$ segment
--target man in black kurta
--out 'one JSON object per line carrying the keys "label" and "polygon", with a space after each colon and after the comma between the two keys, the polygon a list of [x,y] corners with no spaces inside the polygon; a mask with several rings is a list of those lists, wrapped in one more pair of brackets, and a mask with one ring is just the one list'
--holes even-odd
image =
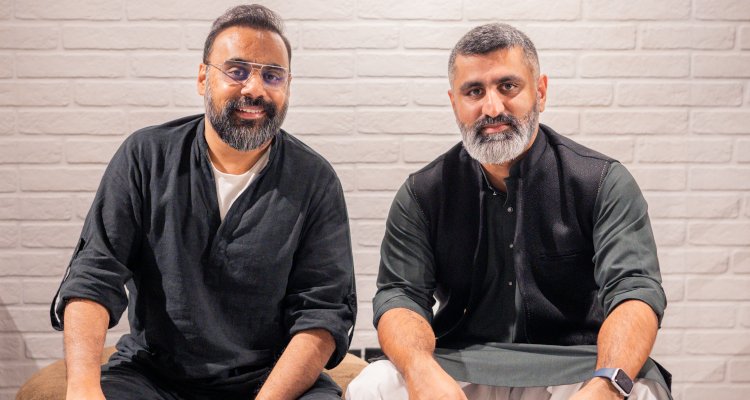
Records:
{"label": "man in black kurta", "polygon": [[[335,366],[346,355],[357,310],[348,222],[341,185],[332,167],[321,156],[280,128],[288,99],[288,44],[280,33],[262,22],[275,17],[270,10],[257,6],[241,6],[227,12],[213,25],[199,79],[199,91],[206,96],[207,114],[188,117],[138,131],[126,139],[109,164],[95,198],[71,262],[52,307],[52,323],[56,329],[65,329],[69,396],[91,391],[82,370],[81,343],[98,330],[92,325],[115,326],[127,305],[130,331],[118,341],[117,351],[102,369],[101,387],[106,398],[281,398],[332,399],[341,395],[337,385],[320,369]],[[79,302],[105,312],[99,318],[77,319]],[[229,98],[222,108],[219,101],[222,94]]]}
{"label": "man in black kurta", "polygon": [[666,305],[646,203],[632,176],[616,160],[574,142],[538,122],[547,98],[547,77],[541,73],[535,46],[525,34],[507,24],[488,24],[474,28],[461,38],[449,57],[450,100],[463,141],[408,178],[397,194],[387,220],[373,311],[380,344],[388,359],[371,363],[347,388],[347,400],[445,399],[450,400],[617,400],[627,396],[640,400],[668,399],[669,374],[648,358]]}

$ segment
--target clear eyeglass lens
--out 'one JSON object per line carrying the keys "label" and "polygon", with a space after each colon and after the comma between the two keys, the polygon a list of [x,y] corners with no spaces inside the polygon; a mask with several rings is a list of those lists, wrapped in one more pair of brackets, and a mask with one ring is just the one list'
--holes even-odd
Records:
{"label": "clear eyeglass lens", "polygon": [[252,70],[257,68],[263,83],[266,87],[273,88],[278,88],[283,86],[286,82],[288,75],[287,71],[283,68],[275,66],[251,63],[237,62],[227,61],[221,65],[221,71],[234,82],[227,83],[234,83],[245,84],[252,74]]}

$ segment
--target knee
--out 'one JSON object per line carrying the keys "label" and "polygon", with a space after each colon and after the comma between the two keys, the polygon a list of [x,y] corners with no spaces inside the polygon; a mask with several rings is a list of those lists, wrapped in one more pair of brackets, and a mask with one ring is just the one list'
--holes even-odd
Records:
{"label": "knee", "polygon": [[346,389],[345,398],[347,400],[379,400],[380,398],[375,388],[368,384],[366,379],[363,379],[361,374],[349,383]]}
{"label": "knee", "polygon": [[348,400],[396,400],[402,399],[406,400],[408,397],[404,381],[400,374],[393,364],[390,361],[382,360],[370,364],[364,369],[360,373],[355,379],[351,381],[347,388],[345,398]]}

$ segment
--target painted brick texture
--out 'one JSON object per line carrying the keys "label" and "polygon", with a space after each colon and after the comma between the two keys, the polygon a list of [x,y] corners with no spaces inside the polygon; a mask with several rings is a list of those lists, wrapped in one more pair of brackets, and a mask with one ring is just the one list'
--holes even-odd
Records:
{"label": "painted brick texture", "polygon": [[[542,72],[549,75],[549,99],[541,120],[569,137],[620,160],[633,173],[648,200],[661,263],[664,286],[670,302],[653,355],[675,374],[675,399],[746,399],[750,394],[750,184],[750,3],[746,0],[548,0],[512,1],[476,0],[399,1],[393,0],[260,0],[284,16],[294,52],[292,94],[286,127],[332,162],[343,183],[351,222],[360,310],[353,348],[378,347],[370,312],[385,219],[396,190],[411,173],[458,142],[459,136],[448,98],[447,63],[449,51],[461,35],[475,25],[494,21],[511,22],[529,34],[539,50]],[[48,306],[65,268],[106,163],[125,137],[138,128],[202,111],[203,101],[194,87],[204,39],[212,20],[237,1],[103,0],[0,0],[0,399],[13,398],[18,387],[37,369],[62,356],[61,336],[48,325]],[[124,321],[109,337],[110,342],[126,329]]]}

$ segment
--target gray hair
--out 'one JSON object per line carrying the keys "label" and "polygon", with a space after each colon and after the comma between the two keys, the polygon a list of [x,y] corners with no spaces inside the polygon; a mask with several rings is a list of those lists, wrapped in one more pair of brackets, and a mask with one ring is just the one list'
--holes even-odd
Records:
{"label": "gray hair", "polygon": [[475,27],[463,36],[455,46],[451,52],[448,67],[449,77],[452,82],[455,71],[455,60],[458,55],[484,55],[495,51],[517,47],[523,49],[525,61],[532,71],[535,79],[539,77],[540,70],[537,52],[533,42],[521,31],[507,24],[497,23],[493,23]]}
{"label": "gray hair", "polygon": [[214,21],[204,44],[203,59],[203,63],[207,63],[215,40],[219,33],[228,28],[238,26],[273,32],[279,35],[283,41],[287,51],[289,61],[291,64],[291,46],[289,40],[285,37],[283,23],[279,15],[266,7],[256,4],[249,5],[240,5],[229,9]]}

